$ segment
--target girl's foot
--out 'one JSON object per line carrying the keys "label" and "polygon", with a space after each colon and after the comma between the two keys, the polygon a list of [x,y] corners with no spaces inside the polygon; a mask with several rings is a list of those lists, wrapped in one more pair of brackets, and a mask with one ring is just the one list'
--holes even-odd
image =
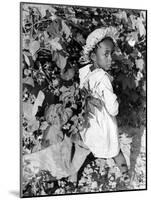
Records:
{"label": "girl's foot", "polygon": [[68,177],[68,181],[73,183],[76,184],[77,184],[78,178],[77,174],[78,175],[77,173],[74,174],[72,174],[72,175]]}
{"label": "girl's foot", "polygon": [[128,169],[127,171],[123,172],[122,171],[122,175],[120,179],[123,183],[124,182],[125,187],[128,189],[134,189],[132,184],[132,180]]}

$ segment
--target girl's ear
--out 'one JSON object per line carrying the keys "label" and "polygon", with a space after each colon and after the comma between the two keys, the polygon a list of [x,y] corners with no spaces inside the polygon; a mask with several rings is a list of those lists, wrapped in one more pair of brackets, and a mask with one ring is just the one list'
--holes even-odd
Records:
{"label": "girl's ear", "polygon": [[90,56],[91,59],[94,63],[96,60],[96,55],[93,51]]}

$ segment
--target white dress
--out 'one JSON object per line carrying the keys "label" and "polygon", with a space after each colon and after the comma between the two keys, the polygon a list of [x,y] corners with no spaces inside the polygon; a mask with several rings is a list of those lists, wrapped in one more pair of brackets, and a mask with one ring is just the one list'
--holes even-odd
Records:
{"label": "white dress", "polygon": [[99,98],[103,101],[104,105],[101,111],[99,110],[95,107],[95,112],[94,116],[92,113],[93,118],[90,118],[90,127],[83,130],[80,133],[81,136],[85,145],[89,148],[94,155],[95,157],[102,158],[110,158],[115,156],[119,153],[120,147],[118,133],[118,128],[116,119],[116,115],[118,114],[119,103],[118,105],[117,97],[113,91],[112,85],[110,80],[109,75],[107,72],[100,68],[95,69],[91,72],[90,68],[91,64],[89,64],[79,70],[80,86],[81,89],[84,85],[87,89],[87,84],[89,80],[90,91],[91,90],[92,91],[92,95],[95,97]]}

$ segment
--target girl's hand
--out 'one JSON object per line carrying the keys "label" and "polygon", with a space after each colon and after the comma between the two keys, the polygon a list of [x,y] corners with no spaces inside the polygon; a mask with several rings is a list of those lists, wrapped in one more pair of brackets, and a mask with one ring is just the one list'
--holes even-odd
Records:
{"label": "girl's hand", "polygon": [[102,101],[98,98],[96,98],[92,96],[91,96],[89,100],[89,104],[90,103],[96,107],[100,110],[101,110],[103,105]]}

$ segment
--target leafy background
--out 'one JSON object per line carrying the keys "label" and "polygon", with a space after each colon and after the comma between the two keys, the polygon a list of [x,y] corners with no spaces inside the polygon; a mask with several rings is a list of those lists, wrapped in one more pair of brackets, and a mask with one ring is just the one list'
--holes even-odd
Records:
{"label": "leafy background", "polygon": [[[117,117],[121,138],[121,144],[123,151],[127,152],[126,148],[131,147],[132,157],[128,156],[131,160],[131,165],[135,174],[134,188],[145,188],[145,145],[144,140],[146,121],[146,63],[146,11],[109,8],[100,8],[58,5],[51,5],[29,4],[26,3],[22,5],[21,27],[22,45],[22,61],[21,65],[22,77],[22,100],[23,104],[22,121],[23,134],[22,137],[22,145],[23,155],[33,153],[64,140],[65,136],[69,137],[72,143],[77,143],[81,141],[79,132],[83,121],[84,107],[84,103],[79,86],[79,69],[84,66],[79,61],[81,54],[82,48],[89,33],[95,29],[103,26],[107,27],[111,25],[120,28],[120,34],[117,42],[119,47],[113,55],[112,67],[111,72],[114,78],[113,83],[113,87],[120,103],[119,112]],[[95,159],[87,164],[83,170],[84,171],[78,186],[76,186],[66,178],[59,180],[52,181],[51,172],[42,171],[34,177],[23,183],[24,187],[24,196],[32,196],[83,192],[104,191],[126,189],[113,175],[117,173],[111,159],[109,163],[99,159]],[[115,172],[110,174],[108,169],[112,169]],[[109,175],[112,177],[110,181]]]}

